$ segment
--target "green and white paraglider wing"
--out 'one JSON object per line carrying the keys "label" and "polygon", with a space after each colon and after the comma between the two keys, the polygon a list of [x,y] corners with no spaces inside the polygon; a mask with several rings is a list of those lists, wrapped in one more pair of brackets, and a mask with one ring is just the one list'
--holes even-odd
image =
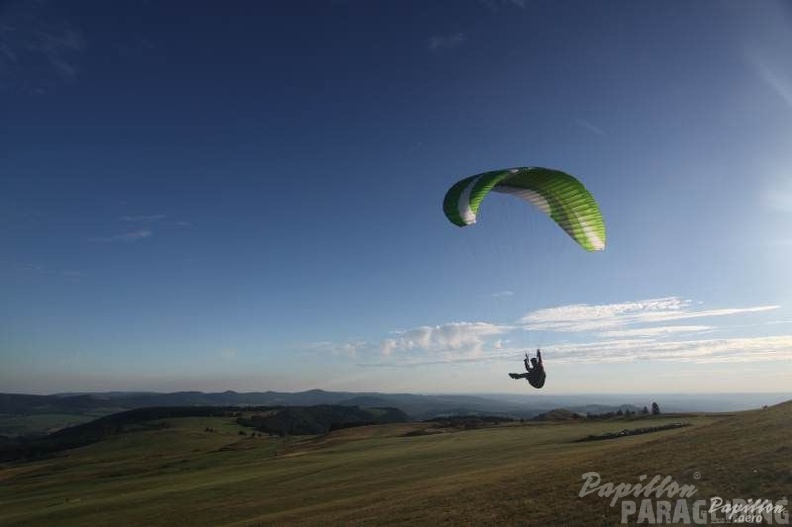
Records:
{"label": "green and white paraglider wing", "polygon": [[491,171],[466,178],[453,185],[446,195],[444,201],[444,212],[451,222],[461,227],[475,223],[478,211],[482,201],[490,191],[510,194],[531,203],[546,213],[583,248],[589,251],[604,250],[606,240],[605,225],[598,205],[591,193],[575,177],[560,171],[537,167],[528,167]]}

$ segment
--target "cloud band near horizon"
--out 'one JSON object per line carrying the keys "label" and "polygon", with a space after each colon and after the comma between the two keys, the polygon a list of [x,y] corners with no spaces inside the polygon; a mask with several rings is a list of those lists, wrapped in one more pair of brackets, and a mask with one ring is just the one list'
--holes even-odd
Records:
{"label": "cloud band near horizon", "polygon": [[[558,339],[544,338],[545,342],[556,342],[548,347],[557,362],[565,363],[592,360],[608,362],[625,362],[645,360],[691,362],[700,363],[792,360],[792,335],[731,338],[715,338],[712,334],[730,328],[716,320],[720,317],[771,312],[781,307],[776,305],[727,308],[703,309],[701,304],[677,296],[600,305],[576,304],[536,310],[521,317],[516,324],[501,324],[486,322],[455,322],[432,326],[428,325],[398,331],[378,341],[367,341],[363,339],[339,343],[325,342],[312,345],[312,349],[353,357],[363,366],[415,366],[425,364],[469,362],[512,361],[523,353],[524,347],[518,347],[506,336],[520,331],[543,332],[557,335]],[[710,319],[708,324],[683,324],[679,321]]]}

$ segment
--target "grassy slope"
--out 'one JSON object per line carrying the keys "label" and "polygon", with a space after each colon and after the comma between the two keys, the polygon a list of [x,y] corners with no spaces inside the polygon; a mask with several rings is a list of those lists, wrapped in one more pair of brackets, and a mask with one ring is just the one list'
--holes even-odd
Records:
{"label": "grassy slope", "polygon": [[[791,466],[792,402],[777,407],[722,417],[670,417],[632,422],[576,422],[529,424],[408,437],[402,434],[429,425],[417,423],[374,426],[342,430],[321,438],[294,440],[240,437],[236,425],[220,418],[174,419],[172,429],[128,434],[43,461],[7,466],[0,470],[0,525],[240,525],[468,524],[607,525],[619,524],[618,508],[608,508],[607,499],[594,496],[578,497],[584,471],[599,471],[603,481],[635,482],[640,474],[672,476],[681,484],[697,484],[700,496],[720,495],[729,498],[780,498],[792,488]],[[606,441],[571,443],[582,436],[677,421],[694,422],[692,427]],[[216,428],[218,433],[204,433],[205,426]]]}
{"label": "grassy slope", "polygon": [[93,412],[89,412],[78,414],[40,414],[21,416],[12,416],[0,414],[0,435],[5,435],[10,437],[49,433],[64,428],[88,422],[112,412],[113,411],[100,411]]}

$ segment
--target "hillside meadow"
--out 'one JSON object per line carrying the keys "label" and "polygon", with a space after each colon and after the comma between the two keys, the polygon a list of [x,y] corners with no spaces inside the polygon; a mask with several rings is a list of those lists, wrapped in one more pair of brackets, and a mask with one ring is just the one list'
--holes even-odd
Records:
{"label": "hillside meadow", "polygon": [[[599,472],[603,482],[635,483],[642,474],[670,476],[678,483],[697,486],[696,499],[713,497],[781,499],[792,489],[792,402],[765,409],[731,414],[667,416],[625,420],[514,423],[469,430],[446,428],[430,423],[400,423],[349,428],[314,437],[255,437],[228,417],[170,419],[160,429],[128,433],[42,460],[0,465],[0,524],[6,526],[164,525],[205,526],[327,525],[620,525],[620,506],[609,507],[610,499],[593,494],[579,498],[584,472]],[[646,426],[661,426],[678,422],[690,423],[688,427],[601,441],[577,442],[580,438]]]}

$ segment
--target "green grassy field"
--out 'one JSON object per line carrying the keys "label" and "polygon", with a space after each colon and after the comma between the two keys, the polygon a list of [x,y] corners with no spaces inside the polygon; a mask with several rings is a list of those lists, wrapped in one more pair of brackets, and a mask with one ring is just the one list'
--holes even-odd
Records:
{"label": "green grassy field", "polygon": [[[553,423],[521,423],[464,431],[432,429],[429,423],[379,425],[340,430],[319,438],[281,438],[239,436],[240,427],[227,418],[187,418],[170,420],[168,429],[129,433],[37,462],[10,464],[0,467],[0,525],[115,526],[169,525],[200,526],[325,525],[619,525],[619,506],[609,507],[609,499],[593,495],[578,497],[584,472],[597,471],[605,481],[634,483],[641,474],[671,476],[680,484],[696,484],[699,497],[779,499],[792,490],[792,402],[767,409],[727,415],[695,416],[664,416],[633,421],[576,421]],[[579,443],[574,440],[590,435],[681,421],[694,426],[611,440]],[[416,429],[439,433],[415,435]]]}
{"label": "green grassy field", "polygon": [[107,415],[108,412],[98,411],[79,414],[43,414],[20,416],[13,416],[0,414],[0,435],[12,437],[33,434],[37,434],[50,433],[57,430],[91,421],[103,415]]}

